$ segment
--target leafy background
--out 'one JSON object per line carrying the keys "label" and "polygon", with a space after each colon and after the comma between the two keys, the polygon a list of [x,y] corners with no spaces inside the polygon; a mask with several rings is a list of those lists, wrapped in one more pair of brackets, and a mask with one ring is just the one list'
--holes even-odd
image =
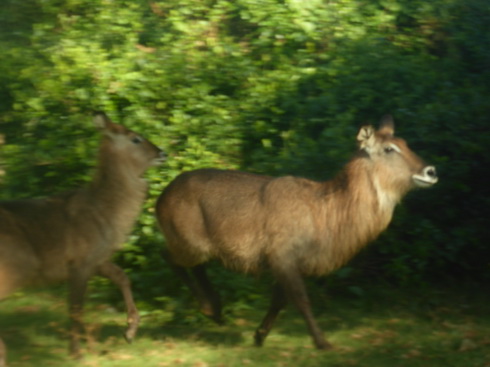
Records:
{"label": "leafy background", "polygon": [[[490,103],[490,3],[485,0],[378,0],[368,2],[359,0],[162,0],[55,0],[1,0],[0,13],[0,198],[43,196],[89,181],[98,139],[90,121],[92,110],[105,110],[114,119],[138,131],[168,151],[169,162],[147,174],[151,187],[147,204],[127,244],[116,258],[130,273],[139,302],[175,309],[175,302],[187,294],[158,256],[165,241],[155,226],[152,205],[164,186],[182,171],[209,166],[240,169],[276,175],[291,174],[317,179],[331,178],[348,159],[355,147],[355,135],[360,124],[375,123],[386,113],[394,114],[398,134],[406,139],[417,153],[438,167],[440,182],[433,189],[411,193],[397,210],[389,231],[329,281],[360,293],[363,279],[386,281],[401,285],[416,285],[437,281],[465,280],[487,283],[490,277],[489,189]],[[217,267],[212,270],[221,290],[230,299],[250,302],[252,284]],[[95,288],[104,291],[107,284],[97,280]]]}

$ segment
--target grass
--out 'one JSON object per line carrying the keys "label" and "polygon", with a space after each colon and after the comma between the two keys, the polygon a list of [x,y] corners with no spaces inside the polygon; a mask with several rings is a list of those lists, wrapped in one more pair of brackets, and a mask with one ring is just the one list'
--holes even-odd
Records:
{"label": "grass", "polygon": [[236,367],[240,366],[295,367],[356,367],[490,367],[490,291],[466,286],[441,289],[436,287],[407,290],[372,286],[364,289],[362,295],[346,292],[333,291],[328,295],[315,294],[313,301],[317,318],[335,349],[326,353],[313,348],[302,319],[292,307],[282,314],[263,348],[257,348],[252,345],[253,332],[268,306],[266,300],[258,300],[256,305],[229,308],[226,326],[217,326],[198,317],[193,321],[178,318],[165,322],[151,313],[144,317],[138,336],[132,345],[127,345],[122,337],[126,316],[109,305],[90,302],[86,308],[86,316],[88,341],[85,345],[85,358],[81,361],[73,361],[67,356],[66,325],[66,307],[64,291],[42,290],[16,294],[2,303],[0,322],[3,337],[9,349],[9,367],[41,366],[146,367],[180,366],[185,367]]}

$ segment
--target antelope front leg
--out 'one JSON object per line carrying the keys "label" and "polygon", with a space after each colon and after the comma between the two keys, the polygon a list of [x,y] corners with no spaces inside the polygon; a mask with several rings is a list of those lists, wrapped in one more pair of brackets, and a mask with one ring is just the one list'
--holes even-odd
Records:
{"label": "antelope front leg", "polygon": [[256,347],[257,346],[262,346],[266,337],[269,333],[279,313],[287,304],[287,299],[283,289],[280,284],[276,284],[274,287],[270,303],[269,310],[256,331],[254,337]]}
{"label": "antelope front leg", "polygon": [[332,345],[324,338],[323,333],[316,321],[311,310],[309,298],[301,275],[294,269],[276,270],[275,273],[277,279],[282,286],[290,301],[295,305],[302,315],[306,323],[311,336],[317,348],[326,350],[328,349],[332,349]]}
{"label": "antelope front leg", "polygon": [[69,269],[69,317],[71,325],[69,338],[70,340],[69,351],[71,356],[76,359],[81,358],[80,345],[80,340],[83,329],[83,307],[85,295],[87,289],[87,285],[90,274],[86,269],[70,264]]}
{"label": "antelope front leg", "polygon": [[0,367],[5,367],[6,365],[6,348],[4,343],[2,339],[0,337]]}
{"label": "antelope front leg", "polygon": [[127,319],[128,327],[124,335],[127,342],[131,343],[135,336],[140,322],[140,317],[137,309],[135,305],[131,289],[131,284],[129,279],[124,271],[120,267],[113,263],[109,262],[106,262],[98,267],[98,274],[107,278],[117,285],[123,295],[127,310]]}

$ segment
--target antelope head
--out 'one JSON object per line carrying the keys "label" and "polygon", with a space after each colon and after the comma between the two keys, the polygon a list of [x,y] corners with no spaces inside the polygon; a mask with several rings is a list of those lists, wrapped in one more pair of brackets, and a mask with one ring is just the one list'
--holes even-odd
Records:
{"label": "antelope head", "polygon": [[428,165],[409,148],[406,142],[402,139],[394,136],[394,123],[391,116],[385,116],[382,120],[379,128],[377,131],[371,126],[365,126],[360,129],[357,138],[358,144],[360,149],[371,163],[373,168],[373,177],[375,186],[386,192],[394,194],[397,197],[401,197],[407,191],[415,187],[426,188],[432,186],[438,181],[436,170],[434,166]]}

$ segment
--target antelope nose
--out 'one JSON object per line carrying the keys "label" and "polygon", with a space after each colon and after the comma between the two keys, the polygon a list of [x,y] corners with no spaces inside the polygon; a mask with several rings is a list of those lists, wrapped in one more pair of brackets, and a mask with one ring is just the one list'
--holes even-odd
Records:
{"label": "antelope nose", "polygon": [[423,171],[424,175],[425,175],[434,179],[437,179],[437,175],[436,168],[433,166],[426,166]]}

